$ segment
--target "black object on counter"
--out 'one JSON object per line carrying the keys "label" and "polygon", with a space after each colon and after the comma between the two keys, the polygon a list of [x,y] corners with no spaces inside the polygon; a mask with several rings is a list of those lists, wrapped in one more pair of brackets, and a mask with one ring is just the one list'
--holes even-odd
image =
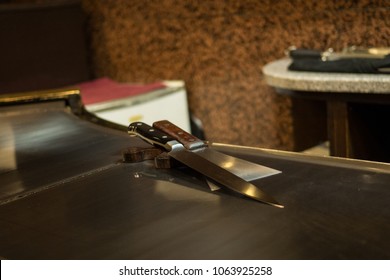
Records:
{"label": "black object on counter", "polygon": [[386,57],[382,59],[356,58],[348,58],[328,61],[324,61],[319,58],[307,58],[293,59],[293,61],[288,68],[289,70],[298,71],[323,72],[348,73],[364,73],[371,74],[369,73],[383,74],[387,73],[390,74],[390,56],[386,56]]}
{"label": "black object on counter", "polygon": [[316,50],[298,48],[300,49],[292,49],[288,50],[288,54],[292,61],[288,69],[294,71],[323,72],[346,73],[363,73],[370,74],[375,73],[379,74],[390,73],[390,55],[384,56],[366,53],[356,52],[344,52],[338,53],[331,50],[324,52]]}

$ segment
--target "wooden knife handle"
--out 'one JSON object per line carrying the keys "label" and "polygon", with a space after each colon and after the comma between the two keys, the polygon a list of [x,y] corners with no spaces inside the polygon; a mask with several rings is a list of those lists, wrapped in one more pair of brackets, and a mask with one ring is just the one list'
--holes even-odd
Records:
{"label": "wooden knife handle", "polygon": [[153,123],[153,127],[154,127],[162,131],[175,139],[182,144],[186,148],[190,150],[191,150],[207,146],[204,142],[191,134],[183,130],[172,123],[166,120],[161,120],[163,121],[158,121]]}

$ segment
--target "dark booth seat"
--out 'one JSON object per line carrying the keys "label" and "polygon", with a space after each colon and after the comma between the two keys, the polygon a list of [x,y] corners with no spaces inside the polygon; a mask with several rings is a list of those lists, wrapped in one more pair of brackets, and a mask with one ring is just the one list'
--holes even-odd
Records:
{"label": "dark booth seat", "polygon": [[52,3],[32,4],[0,4],[0,41],[0,94],[56,88],[67,86],[92,79],[88,64],[87,47],[85,28],[85,17],[80,5],[80,1],[53,1]]}

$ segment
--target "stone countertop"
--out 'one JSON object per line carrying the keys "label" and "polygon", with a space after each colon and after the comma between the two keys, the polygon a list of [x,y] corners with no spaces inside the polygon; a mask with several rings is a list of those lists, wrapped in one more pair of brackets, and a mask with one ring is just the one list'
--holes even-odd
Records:
{"label": "stone countertop", "polygon": [[343,73],[322,73],[316,72],[290,71],[287,69],[292,60],[288,58],[277,60],[267,64],[263,67],[263,71],[267,84],[274,87],[291,90],[321,92],[338,92],[363,93],[390,94],[390,75],[386,74],[357,74],[353,73],[349,74]]}

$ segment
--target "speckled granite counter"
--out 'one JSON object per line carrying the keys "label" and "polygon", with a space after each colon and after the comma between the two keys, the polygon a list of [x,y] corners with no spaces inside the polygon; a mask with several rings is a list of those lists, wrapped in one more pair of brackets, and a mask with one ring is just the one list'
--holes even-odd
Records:
{"label": "speckled granite counter", "polygon": [[274,87],[291,90],[325,92],[340,92],[363,93],[377,93],[390,94],[390,75],[386,74],[361,74],[329,73],[299,72],[301,71],[289,71],[287,68],[291,61],[290,59],[286,58],[269,63],[264,66],[263,71],[267,83]]}
{"label": "speckled granite counter", "polygon": [[[291,71],[287,69],[292,60],[285,58],[264,65],[263,71],[267,84],[275,88],[278,93],[287,94],[293,97],[311,99],[326,102],[327,133],[330,144],[330,154],[336,156],[390,162],[390,149],[387,145],[390,141],[390,131],[387,126],[390,118],[390,74],[361,74],[329,73]],[[313,116],[305,116],[311,118]]]}

